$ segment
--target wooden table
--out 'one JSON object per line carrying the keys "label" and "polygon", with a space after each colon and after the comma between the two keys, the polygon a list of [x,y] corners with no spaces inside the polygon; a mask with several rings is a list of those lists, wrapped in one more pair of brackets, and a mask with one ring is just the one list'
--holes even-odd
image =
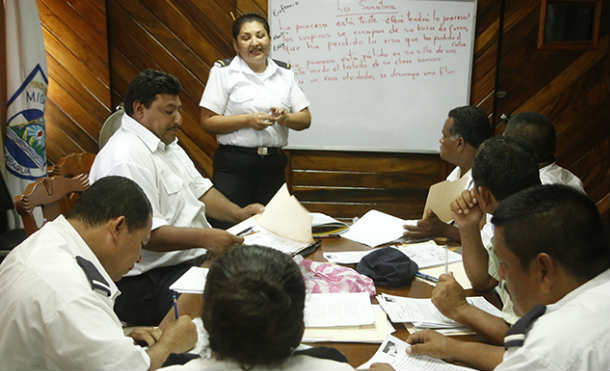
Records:
{"label": "wooden table", "polygon": [[[377,350],[380,344],[355,343],[339,342],[316,342],[308,345],[333,347],[339,350],[347,357],[348,361],[354,368],[359,366],[369,360]],[[344,238],[337,237],[322,240],[322,246],[313,253],[305,257],[308,259],[325,262],[327,261],[321,253],[325,252],[347,251],[364,250],[369,250],[372,248]],[[409,286],[397,288],[392,288],[376,287],[377,294],[384,293],[393,295],[417,298],[430,298],[434,287],[420,280],[414,279]],[[410,334],[402,323],[392,323],[396,331],[393,335],[405,341]],[[455,336],[455,337],[464,340],[484,341],[480,337],[472,336]],[[482,295],[471,290],[467,290],[467,295]],[[376,299],[372,298],[373,303],[377,303]],[[495,306],[500,303],[494,302]]]}

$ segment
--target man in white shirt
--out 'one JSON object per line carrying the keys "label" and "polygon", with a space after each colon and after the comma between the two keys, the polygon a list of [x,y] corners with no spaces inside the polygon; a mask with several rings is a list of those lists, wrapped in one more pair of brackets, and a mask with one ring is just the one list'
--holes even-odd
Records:
{"label": "man in white shirt", "polygon": [[[131,324],[142,325],[157,325],[171,308],[172,294],[168,287],[192,266],[202,264],[207,249],[214,253],[222,254],[228,247],[241,244],[244,240],[223,230],[211,228],[205,214],[221,220],[239,222],[265,209],[261,204],[251,204],[241,208],[230,201],[214,188],[210,180],[202,177],[186,153],[177,143],[177,132],[182,123],[180,93],[182,88],[176,78],[160,71],[146,70],[139,74],[130,84],[125,99],[125,111],[120,128],[109,140],[96,157],[90,172],[91,182],[108,175],[121,175],[133,180],[142,188],[152,205],[152,231],[150,240],[142,252],[142,261],[137,263],[117,284],[123,293],[116,302],[115,309],[120,319]],[[182,296],[179,301],[180,312],[196,315],[200,312],[200,302],[182,302]]]}
{"label": "man in white shirt", "polygon": [[583,194],[565,185],[544,185],[526,189],[503,200],[491,219],[495,227],[494,247],[498,257],[500,277],[505,280],[517,313],[523,317],[505,334],[502,357],[488,357],[494,353],[493,346],[454,340],[432,331],[417,332],[408,339],[412,354],[427,354],[446,359],[465,362],[480,369],[511,370],[609,370],[610,364],[610,252],[602,221],[595,205]]}
{"label": "man in white shirt", "polygon": [[[476,106],[464,106],[455,108],[449,111],[448,116],[442,129],[440,142],[440,158],[456,166],[446,179],[450,181],[454,181],[464,177],[471,179],[471,170],[473,161],[478,148],[483,141],[492,136],[491,126],[485,112]],[[461,241],[458,229],[452,225],[443,222],[430,210],[425,210],[423,219],[419,220],[416,226],[405,225],[404,237],[411,239],[415,239],[445,237],[455,241]],[[466,189],[470,189],[473,181],[469,180]]]}
{"label": "man in white shirt", "polygon": [[523,112],[512,116],[508,122],[503,136],[518,136],[529,142],[534,149],[538,158],[539,164],[540,177],[542,184],[562,184],[570,186],[586,194],[582,181],[574,174],[570,171],[558,165],[555,161],[554,155],[556,150],[556,134],[555,129],[550,119],[540,113],[532,112]]}
{"label": "man in white shirt", "polygon": [[[143,370],[159,368],[171,352],[184,352],[193,346],[197,337],[194,325],[188,316],[183,316],[160,331],[158,328],[141,328],[132,332],[131,337],[125,336],[120,322],[113,310],[114,299],[121,293],[113,282],[127,272],[140,257],[141,247],[149,240],[151,223],[151,206],[144,193],[134,182],[122,177],[105,177],[86,190],[67,217],[61,216],[46,224],[11,252],[0,267],[0,291],[2,295],[0,302],[0,369],[72,369]],[[135,340],[146,343],[147,349],[134,344]]]}

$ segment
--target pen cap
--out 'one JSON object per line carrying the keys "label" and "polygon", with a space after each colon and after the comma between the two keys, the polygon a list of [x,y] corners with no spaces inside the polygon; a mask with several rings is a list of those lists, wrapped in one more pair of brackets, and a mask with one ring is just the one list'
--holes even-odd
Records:
{"label": "pen cap", "polygon": [[372,279],[377,286],[394,287],[404,286],[411,283],[419,269],[418,265],[402,252],[397,249],[385,247],[377,250],[370,253],[361,259],[357,266],[356,270]]}

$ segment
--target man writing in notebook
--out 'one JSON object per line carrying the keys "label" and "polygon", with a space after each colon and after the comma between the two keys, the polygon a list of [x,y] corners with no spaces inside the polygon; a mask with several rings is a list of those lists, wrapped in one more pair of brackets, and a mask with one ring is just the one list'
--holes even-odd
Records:
{"label": "man writing in notebook", "polygon": [[525,189],[501,202],[492,219],[495,228],[494,247],[499,261],[499,275],[505,281],[516,311],[521,317],[505,335],[504,348],[484,344],[454,340],[432,331],[417,332],[406,341],[412,345],[411,354],[426,354],[454,361],[459,361],[481,369],[514,370],[610,370],[610,322],[607,317],[610,312],[610,252],[602,221],[594,204],[582,193],[564,185],[545,185]]}
{"label": "man writing in notebook", "polygon": [[[480,144],[492,135],[490,124],[486,114],[479,108],[475,106],[465,106],[452,109],[449,113],[441,132],[440,145],[440,158],[456,166],[446,179],[450,181],[454,181],[464,177],[471,179],[471,170],[474,157]],[[411,239],[415,239],[445,237],[458,242],[460,238],[458,229],[453,225],[442,222],[435,213],[430,210],[425,210],[423,219],[419,220],[416,226],[405,225],[404,237]],[[472,183],[469,179],[466,189],[472,188]]]}
{"label": "man writing in notebook", "polygon": [[[151,224],[151,206],[146,196],[134,182],[122,177],[107,177],[101,179],[84,192],[70,213],[45,224],[42,228],[14,249],[0,266],[0,328],[0,369],[138,370],[157,369],[171,353],[185,352],[194,346],[197,336],[194,324],[188,316],[182,316],[161,331],[157,328],[137,328],[129,337],[124,335],[122,325],[113,310],[114,300],[120,293],[114,282],[130,269],[140,257],[141,247],[149,240]],[[134,344],[134,339],[148,345],[147,349]]]}
{"label": "man writing in notebook", "polygon": [[[201,264],[207,251],[221,254],[230,246],[241,244],[244,240],[223,230],[211,228],[206,218],[206,214],[220,220],[238,222],[264,210],[261,204],[251,204],[242,208],[231,202],[214,188],[210,180],[201,176],[186,153],[177,143],[177,133],[182,124],[180,92],[182,87],[176,78],[160,71],[148,70],[142,72],[130,83],[125,99],[125,110],[120,127],[97,155],[91,169],[90,176],[91,183],[106,175],[121,175],[133,180],[143,189],[152,205],[153,213],[151,239],[143,249],[141,260],[116,284],[123,293],[116,302],[115,310],[120,319],[131,324],[146,325],[157,325],[171,308],[172,297],[168,286],[192,266]],[[180,298],[178,303],[181,310],[190,311]],[[194,303],[194,308],[199,311],[200,303]]]}

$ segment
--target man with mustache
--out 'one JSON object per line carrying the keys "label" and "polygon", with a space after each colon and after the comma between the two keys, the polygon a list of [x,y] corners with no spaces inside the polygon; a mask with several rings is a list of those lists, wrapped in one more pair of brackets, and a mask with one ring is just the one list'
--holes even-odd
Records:
{"label": "man with mustache", "polygon": [[[125,109],[120,128],[109,140],[97,155],[90,172],[90,182],[109,175],[120,175],[133,180],[143,189],[152,205],[153,213],[151,239],[142,251],[142,259],[117,284],[123,294],[116,301],[115,310],[120,319],[130,324],[141,325],[157,325],[172,306],[172,297],[169,286],[193,265],[201,265],[208,249],[211,253],[221,254],[230,246],[242,244],[243,239],[220,229],[211,228],[205,216],[236,223],[262,211],[264,207],[260,204],[252,204],[241,207],[230,201],[214,188],[211,181],[201,176],[186,153],[177,143],[177,132],[182,123],[180,93],[182,87],[176,78],[161,71],[144,70],[130,83],[125,99]],[[180,305],[181,312],[197,315],[200,310],[200,303],[192,303],[194,312],[184,305]]]}

